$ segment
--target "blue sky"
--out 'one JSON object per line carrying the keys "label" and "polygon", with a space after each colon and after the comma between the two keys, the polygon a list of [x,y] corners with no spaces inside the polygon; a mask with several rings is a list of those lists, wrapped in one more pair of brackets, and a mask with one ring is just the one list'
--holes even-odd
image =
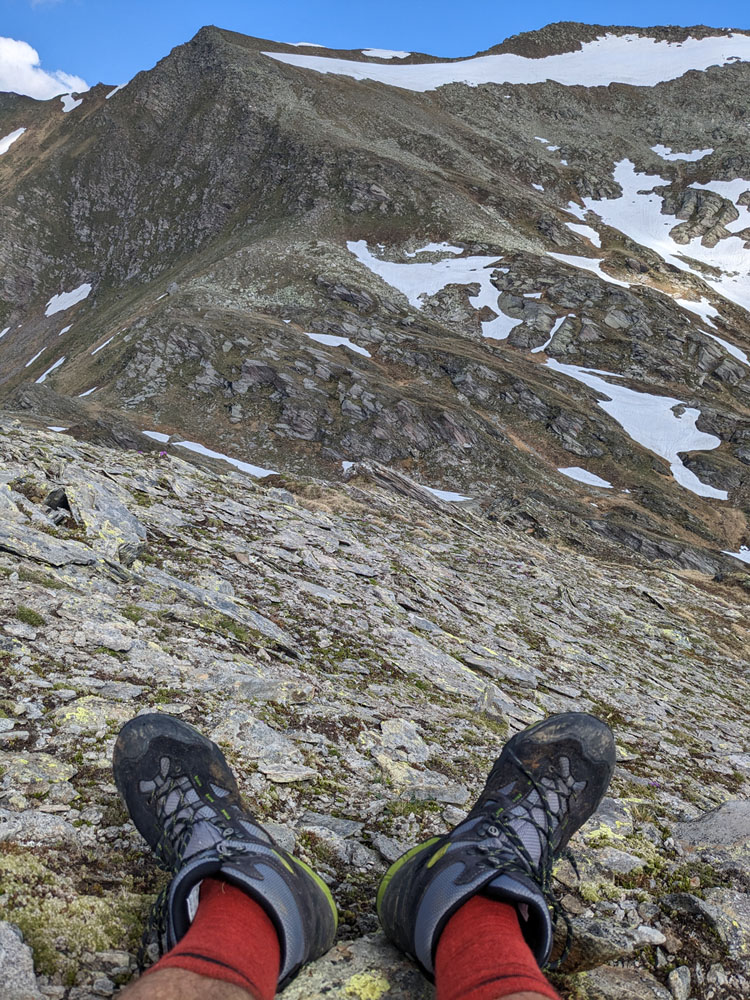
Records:
{"label": "blue sky", "polygon": [[510,35],[561,20],[639,25],[704,23],[750,29],[750,4],[745,0],[631,0],[627,3],[584,0],[552,3],[539,0],[508,4],[493,0],[303,0],[213,0],[209,3],[196,0],[0,0],[0,36],[25,41],[39,53],[42,67],[51,72],[60,70],[83,78],[89,82],[123,83],[140,70],[149,68],[175,46],[188,40],[207,22],[248,34],[284,41],[311,41],[338,48],[383,47],[451,56],[468,55],[497,43]]}

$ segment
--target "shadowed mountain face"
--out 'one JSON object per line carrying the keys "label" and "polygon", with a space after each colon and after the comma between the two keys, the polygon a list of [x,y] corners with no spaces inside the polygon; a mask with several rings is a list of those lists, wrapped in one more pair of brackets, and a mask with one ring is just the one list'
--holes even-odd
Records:
{"label": "shadowed mountain face", "polygon": [[749,539],[750,483],[750,163],[744,95],[750,83],[750,36],[702,29],[615,29],[565,24],[509,41],[472,60],[438,62],[425,55],[378,57],[287,46],[208,28],[120,90],[98,85],[73,109],[7,94],[0,99],[0,140],[24,129],[0,154],[0,400],[5,407],[103,442],[141,448],[139,430],[156,431],[270,471],[331,479],[345,462],[373,460],[433,487],[462,494],[489,518],[594,554],[652,560],[715,574],[741,570]]}

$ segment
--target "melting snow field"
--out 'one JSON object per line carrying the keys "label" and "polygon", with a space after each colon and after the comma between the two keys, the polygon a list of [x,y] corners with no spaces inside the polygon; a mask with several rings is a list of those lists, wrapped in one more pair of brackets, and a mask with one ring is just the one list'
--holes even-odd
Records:
{"label": "melting snow field", "polygon": [[278,61],[324,74],[338,74],[360,80],[366,79],[418,92],[428,91],[450,83],[464,83],[474,86],[490,83],[529,84],[551,81],[570,86],[607,86],[615,82],[648,87],[679,77],[691,70],[704,70],[713,65],[723,65],[735,61],[750,61],[750,34],[735,33],[698,39],[688,38],[680,44],[634,35],[605,35],[582,45],[580,50],[536,59],[508,53],[480,56],[448,63],[435,62],[412,65],[396,65],[367,63],[354,60],[292,53],[267,52],[263,54]]}
{"label": "melting snow field", "polygon": [[672,152],[671,148],[660,144],[650,148],[665,161],[678,161],[695,162],[700,160],[713,153],[714,148],[701,149],[697,149],[690,152],[680,153]]}
{"label": "melting snow field", "polygon": [[332,335],[311,333],[303,331],[304,335],[315,341],[328,346],[341,346],[345,347],[368,358],[372,356],[366,349],[355,344],[347,338]]}
{"label": "melting snow field", "polygon": [[45,316],[49,317],[55,313],[69,309],[74,305],[88,297],[92,289],[92,285],[88,283],[83,283],[75,289],[69,292],[64,292],[54,296],[48,301],[45,311]]}
{"label": "melting snow field", "polygon": [[36,381],[37,384],[43,383],[50,374],[63,364],[65,360],[65,355],[59,359],[44,372]]}
{"label": "melting snow field", "polygon": [[[712,450],[720,445],[720,438],[697,430],[696,423],[701,411],[693,408],[685,408],[683,403],[677,399],[637,392],[624,386],[611,384],[589,370],[577,366],[562,364],[548,357],[546,365],[555,371],[575,379],[602,394],[606,399],[597,401],[599,406],[617,421],[634,441],[669,461],[674,479],[682,486],[699,496],[723,500],[728,500],[727,492],[702,483],[695,474],[684,466],[678,454],[691,451]],[[621,377],[611,373],[601,372],[610,377]],[[678,407],[683,408],[679,416],[674,410]]]}
{"label": "melting snow field", "polygon": [[27,128],[23,127],[17,129],[4,137],[0,141],[0,155],[5,154],[13,143],[21,137],[26,132]]}
{"label": "melting snow field", "polygon": [[[675,267],[701,277],[709,287],[743,308],[750,310],[750,249],[746,249],[744,239],[736,235],[722,240],[713,248],[703,246],[698,236],[685,245],[674,242],[669,233],[680,221],[674,216],[662,214],[662,197],[654,192],[655,188],[668,186],[670,181],[655,175],[639,173],[629,158],[615,164],[614,178],[624,191],[620,198],[596,200],[584,198],[584,206],[598,215],[606,225],[618,230],[640,245],[650,248]],[[750,209],[737,203],[740,196],[750,189],[750,180],[739,179],[731,181],[712,181],[706,184],[693,184],[693,189],[710,190],[734,202],[740,218],[726,227],[731,232],[739,231],[750,225]],[[721,278],[712,278],[686,263],[682,258],[692,259],[723,271]]]}
{"label": "melting snow field", "polygon": [[[469,300],[473,307],[479,310],[486,306],[496,314],[496,319],[481,322],[483,337],[502,340],[507,338],[513,328],[521,323],[522,319],[513,319],[502,313],[498,306],[499,292],[490,279],[494,271],[507,269],[497,267],[498,256],[477,256],[446,258],[437,262],[415,261],[411,263],[401,263],[388,261],[375,257],[369,250],[365,240],[347,242],[347,247],[368,269],[405,295],[414,308],[421,309],[423,305],[423,296],[432,296],[450,284],[463,285],[480,284],[479,294],[470,296]],[[443,249],[443,245],[429,244],[421,252],[434,249]],[[459,248],[449,247],[451,253],[462,252]]]}
{"label": "melting snow field", "polygon": [[575,467],[559,468],[557,471],[570,478],[588,485],[603,488],[611,489],[613,484],[580,467],[574,466]]}

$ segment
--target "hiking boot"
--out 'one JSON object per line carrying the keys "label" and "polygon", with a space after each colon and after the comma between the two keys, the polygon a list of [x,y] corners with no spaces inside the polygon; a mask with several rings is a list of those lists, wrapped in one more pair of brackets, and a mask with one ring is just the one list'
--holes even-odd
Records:
{"label": "hiking boot", "polygon": [[220,749],[191,726],[175,718],[157,713],[140,715],[124,725],[114,746],[113,767],[116,785],[136,827],[148,843],[160,864],[175,876],[153,908],[149,925],[156,929],[160,954],[167,952],[184,936],[194,915],[200,881],[209,876],[234,884],[264,908],[278,932],[281,952],[279,990],[295,976],[302,966],[326,952],[332,946],[337,926],[337,910],[326,884],[303,862],[281,849],[243,805],[235,779]]}
{"label": "hiking boot", "polygon": [[429,978],[434,975],[434,958],[440,934],[455,910],[477,893],[516,905],[523,934],[541,968],[548,963],[553,941],[553,913],[560,910],[550,891],[552,865],[572,836],[596,810],[608,786],[615,764],[615,742],[609,726],[589,714],[566,713],[552,716],[515,735],[504,748],[489,774],[484,790],[465,820],[444,836],[435,837],[411,849],[391,866],[380,885],[377,901],[378,915],[386,935],[404,952],[415,959]]}

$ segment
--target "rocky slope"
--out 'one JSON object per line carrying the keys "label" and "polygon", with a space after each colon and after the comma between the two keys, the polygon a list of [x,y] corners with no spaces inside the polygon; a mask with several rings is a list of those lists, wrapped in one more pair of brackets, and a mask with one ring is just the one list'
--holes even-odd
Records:
{"label": "rocky slope", "polygon": [[[331,478],[342,461],[376,460],[430,485],[475,497],[487,512],[585,552],[723,574],[741,571],[748,534],[748,294],[747,209],[750,169],[745,120],[750,36],[701,28],[644,30],[563,24],[511,40],[473,60],[436,62],[424,54],[392,59],[280,45],[209,27],[117,92],[98,85],[72,110],[7,94],[0,101],[0,136],[26,129],[0,157],[0,198],[5,226],[0,234],[0,397],[7,408],[71,428],[79,438],[130,445],[144,428],[190,440],[267,469]],[[424,74],[453,74],[457,81],[426,89]],[[625,66],[614,81],[602,86],[607,62]],[[605,372],[596,383],[586,369]]]}
{"label": "rocky slope", "polygon": [[488,520],[481,510],[443,502],[405,477],[379,465],[357,464],[335,482],[287,476],[258,480],[172,447],[143,454],[85,443],[5,417],[0,428],[0,966],[12,999],[89,1000],[110,995],[133,976],[137,941],[148,904],[163,883],[116,797],[109,767],[117,727],[137,712],[159,710],[181,715],[220,742],[238,774],[244,794],[281,842],[320,870],[342,909],[341,935],[333,951],[288,987],[286,997],[430,997],[431,987],[386,945],[376,928],[373,897],[384,868],[408,845],[459,820],[507,735],[552,711],[579,709],[598,713],[615,729],[619,761],[608,799],[573,844],[578,873],[567,861],[557,867],[555,883],[573,927],[571,958],[558,983],[565,998],[741,998],[750,990],[750,757],[747,752],[747,591],[692,571],[634,567],[587,556]]}

